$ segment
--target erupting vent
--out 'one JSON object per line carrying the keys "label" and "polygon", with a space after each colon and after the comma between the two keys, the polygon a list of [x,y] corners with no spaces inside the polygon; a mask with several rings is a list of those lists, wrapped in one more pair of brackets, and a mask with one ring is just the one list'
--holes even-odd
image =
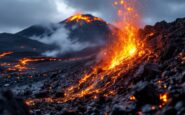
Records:
{"label": "erupting vent", "polygon": [[94,17],[90,15],[87,15],[77,14],[73,16],[66,20],[68,21],[65,22],[79,22],[84,21],[82,22],[90,23],[96,21],[103,21],[103,20],[97,17]]}

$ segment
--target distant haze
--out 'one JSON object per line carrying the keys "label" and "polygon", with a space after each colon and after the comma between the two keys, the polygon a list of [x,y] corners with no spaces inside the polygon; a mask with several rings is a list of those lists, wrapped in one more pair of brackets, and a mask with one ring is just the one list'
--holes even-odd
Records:
{"label": "distant haze", "polygon": [[[72,15],[76,12],[89,13],[93,14],[102,18],[109,22],[113,22],[116,18],[115,13],[116,15],[115,10],[112,4],[114,0],[0,0],[0,32],[16,32],[31,25],[40,23],[55,22],[59,22]],[[144,25],[147,24],[154,24],[155,22],[164,20],[169,21],[175,20],[176,18],[185,17],[185,0],[138,0],[139,4],[139,12],[141,13],[142,17],[142,21]]]}

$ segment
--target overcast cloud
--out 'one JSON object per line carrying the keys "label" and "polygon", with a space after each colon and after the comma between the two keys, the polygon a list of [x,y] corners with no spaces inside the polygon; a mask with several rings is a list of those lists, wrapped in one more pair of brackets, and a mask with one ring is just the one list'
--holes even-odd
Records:
{"label": "overcast cloud", "polygon": [[[0,0],[0,32],[15,32],[28,26],[35,24],[49,22],[57,22],[61,21],[76,12],[89,13],[91,13],[104,19],[110,22],[115,20],[116,19],[114,6],[113,8],[112,4],[113,0]],[[152,24],[158,21],[164,20],[171,21],[177,19],[175,18],[185,17],[185,0],[138,0],[139,2],[139,9],[141,13],[143,18],[142,20],[144,24]]]}

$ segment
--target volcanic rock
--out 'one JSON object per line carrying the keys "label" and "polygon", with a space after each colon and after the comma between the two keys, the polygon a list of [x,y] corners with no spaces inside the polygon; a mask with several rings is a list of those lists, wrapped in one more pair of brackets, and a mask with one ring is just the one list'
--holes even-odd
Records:
{"label": "volcanic rock", "polygon": [[137,101],[137,105],[140,106],[147,104],[152,104],[156,105],[160,103],[160,101],[158,97],[159,95],[154,85],[146,82],[142,83],[139,83],[138,86],[138,90],[137,88],[135,93],[134,94],[135,98],[136,96]]}
{"label": "volcanic rock", "polygon": [[160,66],[156,64],[154,64],[150,63],[152,64],[148,63],[147,64],[145,63],[141,65],[140,66],[136,72],[135,71],[134,78],[131,80],[135,81],[133,82],[136,83],[140,81],[150,81],[154,79],[158,74],[159,76],[160,70]]}
{"label": "volcanic rock", "polygon": [[128,114],[128,112],[122,108],[123,107],[116,105],[118,106],[114,106],[113,109],[113,110],[111,114],[112,115],[124,115]]}
{"label": "volcanic rock", "polygon": [[62,115],[78,115],[76,111],[74,110],[70,110],[66,109],[62,111],[61,114]]}
{"label": "volcanic rock", "polygon": [[176,109],[172,107],[168,107],[168,108],[164,110],[163,114],[166,115],[177,115],[177,110]]}
{"label": "volcanic rock", "polygon": [[35,94],[35,97],[38,98],[43,98],[48,97],[49,93],[49,91],[45,90],[47,91],[42,91]]}
{"label": "volcanic rock", "polygon": [[1,91],[0,98],[0,114],[3,115],[30,115],[28,107],[23,101],[23,100],[19,98],[14,96],[12,92],[9,90],[5,90],[7,91]]}
{"label": "volcanic rock", "polygon": [[55,94],[55,97],[58,98],[60,97],[61,98],[65,96],[65,95],[64,91],[60,90],[57,90]]}

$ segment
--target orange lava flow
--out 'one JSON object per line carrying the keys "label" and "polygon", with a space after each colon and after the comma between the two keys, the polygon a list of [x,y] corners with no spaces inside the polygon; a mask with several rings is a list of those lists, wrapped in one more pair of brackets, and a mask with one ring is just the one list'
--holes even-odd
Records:
{"label": "orange lava flow", "polygon": [[40,58],[24,58],[19,60],[20,64],[23,65],[29,64],[30,62],[34,62],[49,61],[76,61],[80,60],[87,59],[93,56],[94,55],[90,55],[90,56],[81,57],[73,58],[49,58],[51,57],[45,58],[46,57]]}
{"label": "orange lava flow", "polygon": [[27,70],[32,69],[34,68],[29,68],[25,66],[31,62],[45,61],[47,59],[41,58],[22,58],[24,59],[20,59],[18,63],[19,64],[17,64],[14,66],[8,69],[10,71],[24,71]]}
{"label": "orange lava flow", "polygon": [[95,17],[91,17],[80,14],[77,14],[73,16],[66,20],[68,21],[65,22],[72,22],[73,21],[78,22],[83,21],[87,23],[90,23],[94,21],[104,21],[102,19]]}
{"label": "orange lava flow", "polygon": [[[72,101],[78,98],[82,98],[88,95],[93,95],[94,99],[98,94],[102,94],[105,96],[114,95],[116,94],[116,90],[110,88],[117,82],[117,80],[130,70],[138,65],[138,64],[142,62],[138,60],[141,60],[148,59],[148,56],[151,56],[152,52],[146,45],[145,47],[144,41],[141,41],[138,37],[137,33],[139,28],[139,15],[135,9],[135,4],[134,0],[130,1],[126,0],[120,0],[113,3],[116,8],[118,8],[117,11],[117,15],[118,13],[119,20],[115,22],[116,27],[120,30],[112,30],[112,33],[115,37],[111,42],[106,45],[104,49],[101,50],[97,57],[97,63],[93,66],[91,71],[82,76],[80,80],[75,84],[66,88],[64,93],[65,93],[64,97],[59,98],[55,99],[52,99],[52,102],[62,103],[70,101]],[[76,19],[78,17],[74,16],[76,17],[70,19],[72,20]]]}
{"label": "orange lava flow", "polygon": [[21,71],[30,70],[31,69],[31,70],[35,68],[27,68],[29,67],[25,66],[33,62],[41,62],[45,61],[49,62],[53,62],[58,61],[56,62],[69,61],[76,61],[90,58],[93,56],[91,55],[89,56],[82,57],[72,58],[48,58],[50,57],[46,58],[47,57],[39,58],[26,58],[20,59],[18,63],[14,66],[8,69],[10,71],[18,71],[16,70]]}
{"label": "orange lava flow", "polygon": [[0,53],[0,58],[2,58],[13,53],[14,52],[3,52],[5,53]]}

